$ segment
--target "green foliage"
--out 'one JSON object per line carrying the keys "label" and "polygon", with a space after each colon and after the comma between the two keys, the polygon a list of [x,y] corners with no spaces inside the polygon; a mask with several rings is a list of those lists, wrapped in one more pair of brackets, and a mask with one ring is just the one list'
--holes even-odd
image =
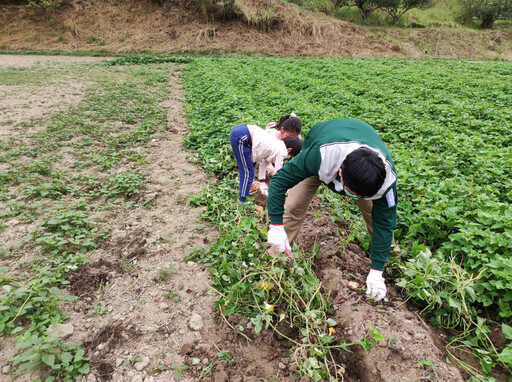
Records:
{"label": "green foliage", "polygon": [[350,2],[349,0],[349,5],[356,7],[364,21],[367,23],[372,12],[379,8],[377,1],[371,0],[351,0]]}
{"label": "green foliage", "polygon": [[[222,297],[214,303],[224,317],[239,313],[249,318],[254,327],[254,332],[258,333],[265,329],[272,329],[293,343],[300,373],[318,381],[331,377],[336,380],[340,371],[334,360],[332,352],[336,349],[346,351],[352,346],[362,346],[367,349],[384,338],[369,324],[369,336],[350,344],[338,340],[329,329],[337,325],[336,321],[329,317],[330,304],[319,279],[315,276],[312,267],[314,254],[299,253],[295,246],[297,267],[291,267],[288,258],[284,255],[273,257],[268,254],[265,241],[268,222],[264,213],[249,202],[243,205],[239,204],[236,194],[236,179],[229,175],[216,185],[208,188],[191,199],[192,204],[206,206],[206,210],[202,213],[203,218],[216,224],[219,231],[219,239],[208,248],[194,250],[184,259],[201,262],[210,267],[213,278],[212,282]],[[280,327],[285,325],[295,328],[299,334],[299,339],[289,338],[280,331]],[[229,363],[235,362],[228,353],[219,351],[218,357],[225,359]],[[242,329],[233,327],[241,336],[245,336]]]}
{"label": "green foliage", "polygon": [[477,18],[480,22],[483,29],[491,29],[498,19],[510,17],[512,16],[512,0],[461,0],[462,9],[462,13],[468,16]]}
{"label": "green foliage", "polygon": [[35,249],[56,254],[64,254],[78,252],[83,253],[97,248],[94,238],[98,237],[98,229],[90,219],[87,206],[82,203],[80,203],[72,208],[60,206],[50,211],[44,216],[40,220],[39,228],[33,232],[34,241],[39,246]]}
{"label": "green foliage", "polygon": [[[31,371],[42,366],[48,367],[53,375],[60,380],[69,382],[74,381],[76,377],[82,374],[88,374],[90,370],[89,364],[87,362],[88,358],[85,357],[85,350],[78,345],[71,343],[63,344],[57,337],[46,334],[41,336],[27,331],[24,335],[19,337],[16,342],[18,347],[25,350],[19,355],[12,358],[13,366],[16,367],[15,376],[25,372]],[[56,379],[46,379],[46,381],[52,381]]]}
{"label": "green foliage", "polygon": [[102,185],[98,192],[106,198],[129,197],[139,193],[142,189],[146,188],[144,174],[139,171],[132,171],[128,173],[120,173],[112,175]]}
{"label": "green foliage", "polygon": [[432,255],[429,250],[424,250],[405,263],[399,266],[403,276],[397,280],[397,285],[405,290],[408,295],[412,297],[414,303],[423,306],[423,311],[428,313],[434,325],[452,329],[458,328],[469,329],[473,319],[477,314],[474,304],[477,299],[475,288],[476,281],[480,275],[475,277],[465,271],[453,260],[449,263]]}
{"label": "green foliage", "polygon": [[378,7],[378,8],[382,10],[391,16],[394,25],[397,26],[401,18],[405,13],[414,8],[418,8],[425,9],[432,6],[433,3],[432,0],[374,0]]}
{"label": "green foliage", "polygon": [[60,7],[61,7],[64,2],[64,0],[27,0],[28,2],[27,6],[32,7],[37,7],[42,8],[46,10],[54,10]]}
{"label": "green foliage", "polygon": [[[389,148],[398,171],[399,217],[395,235],[403,251],[404,264],[395,268],[404,287],[437,324],[453,327],[478,324],[478,317],[493,318],[505,322],[511,318],[510,268],[512,183],[508,174],[512,173],[511,138],[506,132],[512,127],[512,69],[509,64],[442,61],[419,62],[377,59],[319,59],[214,57],[196,59],[184,69],[185,90],[189,104],[187,111],[191,124],[191,133],[185,139],[186,144],[197,152],[197,159],[209,173],[227,177],[194,201],[208,207],[204,218],[230,227],[236,219],[227,211],[236,209],[236,180],[232,173],[235,165],[228,139],[230,129],[241,121],[262,126],[293,110],[302,120],[304,134],[316,123],[332,118],[358,118],[374,126]],[[247,290],[242,280],[246,269],[258,269],[268,260],[259,253],[265,235],[244,219],[240,221],[241,232],[232,227],[209,252],[196,254],[199,259],[214,267],[218,289],[236,288],[238,297],[222,303],[228,313],[247,307],[245,314],[254,314],[254,303],[239,296],[246,296]],[[263,327],[273,323],[263,308],[257,323]],[[336,211],[351,212],[339,198],[330,203]],[[254,238],[244,247],[239,244],[241,236]],[[485,312],[496,312],[497,316],[487,317]],[[358,216],[349,216],[348,221],[358,221]],[[496,353],[492,349],[490,359],[496,360]],[[233,258],[239,258],[241,262],[229,263]]]}
{"label": "green foliage", "polygon": [[160,282],[165,282],[169,281],[174,273],[176,273],[175,266],[176,265],[171,264],[166,268],[160,269],[155,277],[155,281]]}

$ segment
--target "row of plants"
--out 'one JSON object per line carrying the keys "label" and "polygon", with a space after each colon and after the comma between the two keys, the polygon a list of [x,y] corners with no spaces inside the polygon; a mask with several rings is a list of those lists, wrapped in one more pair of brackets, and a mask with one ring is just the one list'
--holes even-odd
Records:
{"label": "row of plants", "polygon": [[[203,191],[191,198],[191,205],[207,207],[200,217],[218,226],[219,234],[217,241],[208,248],[197,248],[188,253],[185,259],[203,263],[211,270],[212,284],[221,296],[214,304],[224,318],[234,314],[241,314],[252,323],[256,335],[266,329],[273,330],[282,338],[286,339],[290,347],[289,354],[298,367],[298,373],[291,378],[306,376],[317,382],[325,380],[343,380],[346,369],[336,359],[337,352],[349,351],[357,345],[368,351],[384,338],[371,324],[366,336],[352,343],[348,343],[335,334],[338,323],[334,318],[329,297],[313,270],[313,261],[316,253],[305,253],[295,246],[293,251],[299,254],[293,267],[285,254],[269,256],[266,240],[268,221],[265,211],[253,203],[239,204],[237,194],[238,178],[233,173],[219,181],[213,182]],[[232,325],[226,318],[226,322],[239,335],[251,342],[251,337],[246,333],[244,325]],[[289,334],[289,328],[293,328],[293,334]]]}
{"label": "row of plants", "polygon": [[[395,235],[403,250],[402,262],[390,264],[387,268],[411,299],[433,323],[462,334],[453,338],[452,346],[464,346],[480,360],[481,370],[467,368],[470,373],[491,375],[493,366],[499,365],[510,372],[512,344],[497,349],[490,339],[489,328],[496,324],[504,338],[509,340],[512,315],[512,244],[511,185],[512,160],[509,131],[512,120],[512,68],[509,64],[444,61],[416,62],[382,59],[321,59],[212,57],[194,59],[184,70],[185,86],[191,130],[184,142],[197,152],[197,161],[210,173],[227,182],[236,169],[227,137],[232,126],[242,122],[264,125],[293,110],[302,120],[305,134],[316,123],[333,118],[358,118],[374,126],[388,146],[398,171],[399,217]],[[247,273],[222,274],[220,264],[214,263],[219,290],[226,295],[245,289],[220,280],[239,278]],[[238,261],[240,248],[232,249],[230,240],[226,239],[222,252],[226,263]],[[253,256],[260,252],[265,238],[262,227],[244,235],[255,238]],[[230,216],[230,203],[218,201],[217,218],[209,217],[216,223],[222,215]],[[351,212],[335,200],[329,200],[337,215]],[[224,299],[220,301],[228,313],[243,312],[243,303],[230,310]],[[227,200],[237,198],[227,192],[215,192],[215,197]],[[242,263],[250,270],[260,264],[246,260]],[[217,223],[222,233],[227,223]],[[367,238],[360,236],[363,247]]]}
{"label": "row of plants", "polygon": [[14,341],[21,352],[11,359],[14,375],[40,368],[46,369],[46,382],[57,380],[72,381],[79,375],[89,373],[90,367],[85,351],[80,344],[69,343],[54,335],[50,328],[66,321],[66,315],[61,309],[62,305],[77,298],[66,293],[67,278],[87,261],[87,252],[94,250],[109,236],[108,230],[98,218],[98,213],[120,208],[131,208],[146,201],[134,199],[145,187],[146,142],[157,132],[166,129],[166,114],[160,104],[168,94],[169,64],[118,67],[95,64],[74,66],[40,66],[33,68],[8,68],[0,71],[0,84],[13,87],[12,96],[21,85],[28,92],[39,92],[42,85],[63,84],[71,79],[90,84],[79,103],[41,117],[19,121],[11,120],[4,123],[13,135],[0,141],[0,232],[17,223],[30,227],[20,242],[3,242],[0,251],[0,339]]}

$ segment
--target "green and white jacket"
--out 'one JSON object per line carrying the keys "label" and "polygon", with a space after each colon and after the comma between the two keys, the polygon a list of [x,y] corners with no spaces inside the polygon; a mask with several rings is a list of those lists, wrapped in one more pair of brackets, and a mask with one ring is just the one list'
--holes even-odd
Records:
{"label": "green and white jacket", "polygon": [[316,176],[334,192],[345,195],[338,172],[344,160],[349,153],[361,147],[366,147],[376,152],[385,163],[386,176],[383,186],[375,195],[364,199],[373,200],[372,221],[373,230],[371,248],[372,268],[383,270],[385,264],[388,260],[393,234],[393,230],[396,225],[396,210],[397,198],[396,183],[397,177],[395,168],[390,154],[375,130],[371,126],[364,122],[352,119],[334,119],[317,124],[306,135],[301,153],[286,164],[274,175],[270,183],[267,206],[271,224],[283,224],[283,219],[285,195],[288,189],[309,177]]}

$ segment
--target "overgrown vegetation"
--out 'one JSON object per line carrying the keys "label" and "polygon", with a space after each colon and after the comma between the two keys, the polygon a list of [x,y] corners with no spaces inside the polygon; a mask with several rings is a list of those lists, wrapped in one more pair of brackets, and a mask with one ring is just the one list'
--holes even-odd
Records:
{"label": "overgrown vegetation", "polygon": [[[198,151],[198,160],[210,173],[225,176],[233,172],[234,166],[227,137],[232,125],[245,121],[263,126],[281,114],[292,110],[301,117],[305,131],[318,122],[331,118],[346,117],[362,119],[376,128],[393,155],[399,174],[399,223],[395,234],[405,252],[402,263],[389,266],[388,270],[398,277],[399,283],[434,324],[450,328],[466,337],[463,345],[470,348],[480,360],[483,372],[488,374],[495,363],[510,368],[510,346],[496,350],[485,333],[488,327],[496,322],[503,326],[504,336],[512,316],[512,260],[510,252],[512,245],[511,182],[506,175],[512,171],[509,134],[502,134],[512,125],[511,70],[510,65],[439,61],[433,62],[414,62],[372,59],[324,59],[198,58],[185,69],[185,87],[190,105],[188,113],[193,128],[185,143]],[[250,284],[234,286],[232,280],[242,278],[260,266],[264,225],[254,217],[255,221],[236,220],[247,232],[240,232],[226,223],[219,223],[221,231],[229,227],[213,253],[223,259],[222,264],[214,263],[219,290],[228,297],[234,288],[239,291],[235,300],[241,300],[240,291],[252,294]],[[207,205],[215,204],[210,220],[223,222],[233,206],[225,201],[237,198],[229,192],[232,175],[221,181],[222,192],[216,191],[202,202]],[[241,237],[252,237],[253,244],[244,249],[230,246]],[[253,258],[239,258],[239,253],[247,249]],[[243,310],[236,303],[228,313]],[[343,213],[344,207],[338,203],[337,208]],[[430,250],[433,257],[423,256]],[[211,251],[208,261],[214,257]]]}
{"label": "overgrown vegetation", "polygon": [[[510,20],[512,16],[512,0],[458,0],[448,1],[416,0],[286,0],[300,6],[321,11],[332,16],[341,16],[357,22],[346,10],[352,8],[357,10],[365,24],[374,24],[371,14],[390,15],[387,24],[396,26],[413,24],[424,27],[424,23],[411,22],[401,23],[402,17],[412,9],[422,10],[435,6],[439,13],[451,13],[450,20],[460,25],[471,25],[475,19],[481,29],[491,29],[497,20]],[[178,7],[193,8],[203,18],[208,20],[223,21],[238,19],[263,31],[268,31],[279,25],[279,16],[272,2],[250,2],[243,0],[231,0],[222,2],[207,0],[196,0],[188,2],[174,2],[167,0],[153,0],[169,12]],[[31,7],[36,7],[54,13],[68,3],[61,0],[19,0]],[[89,42],[104,46],[105,42],[94,36],[89,36]],[[432,24],[445,23],[441,14]]]}
{"label": "overgrown vegetation", "polygon": [[[2,243],[0,250],[0,286],[0,336],[14,335],[16,344],[23,351],[11,360],[16,374],[46,366],[52,376],[45,381],[61,380],[72,381],[77,375],[89,373],[88,358],[80,344],[67,343],[50,332],[49,327],[65,322],[67,318],[60,308],[62,304],[77,298],[65,292],[68,276],[86,262],[85,253],[95,249],[108,235],[108,230],[97,218],[98,212],[118,208],[132,208],[145,201],[135,198],[145,187],[145,177],[142,168],[145,163],[145,144],[155,132],[166,128],[166,114],[158,104],[168,93],[168,65],[147,65],[116,68],[97,65],[79,65],[70,71],[53,66],[52,71],[43,66],[32,69],[4,69],[0,71],[0,85],[23,85],[26,92],[40,92],[38,77],[44,77],[47,83],[62,83],[70,78],[82,78],[92,84],[79,104],[51,114],[43,119],[6,122],[14,135],[0,141],[1,150],[0,161],[0,225],[6,230],[18,221],[34,227],[17,243]],[[31,134],[24,134],[27,127],[34,128]]]}

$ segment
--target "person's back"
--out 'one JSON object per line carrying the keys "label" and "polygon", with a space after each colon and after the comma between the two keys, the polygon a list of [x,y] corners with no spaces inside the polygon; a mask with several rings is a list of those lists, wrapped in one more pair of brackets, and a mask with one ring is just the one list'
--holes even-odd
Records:
{"label": "person's back", "polygon": [[352,119],[335,119],[323,122],[316,125],[308,132],[304,140],[303,150],[307,149],[311,144],[315,144],[319,146],[336,142],[353,142],[379,149],[386,157],[386,158],[392,162],[391,156],[388,150],[373,127],[363,121]]}
{"label": "person's back", "polygon": [[278,139],[271,133],[262,129],[256,125],[248,125],[248,128],[251,133],[252,141],[252,161],[256,163],[262,160],[273,163],[281,156],[282,158],[286,157],[287,153],[286,145],[283,141]]}

